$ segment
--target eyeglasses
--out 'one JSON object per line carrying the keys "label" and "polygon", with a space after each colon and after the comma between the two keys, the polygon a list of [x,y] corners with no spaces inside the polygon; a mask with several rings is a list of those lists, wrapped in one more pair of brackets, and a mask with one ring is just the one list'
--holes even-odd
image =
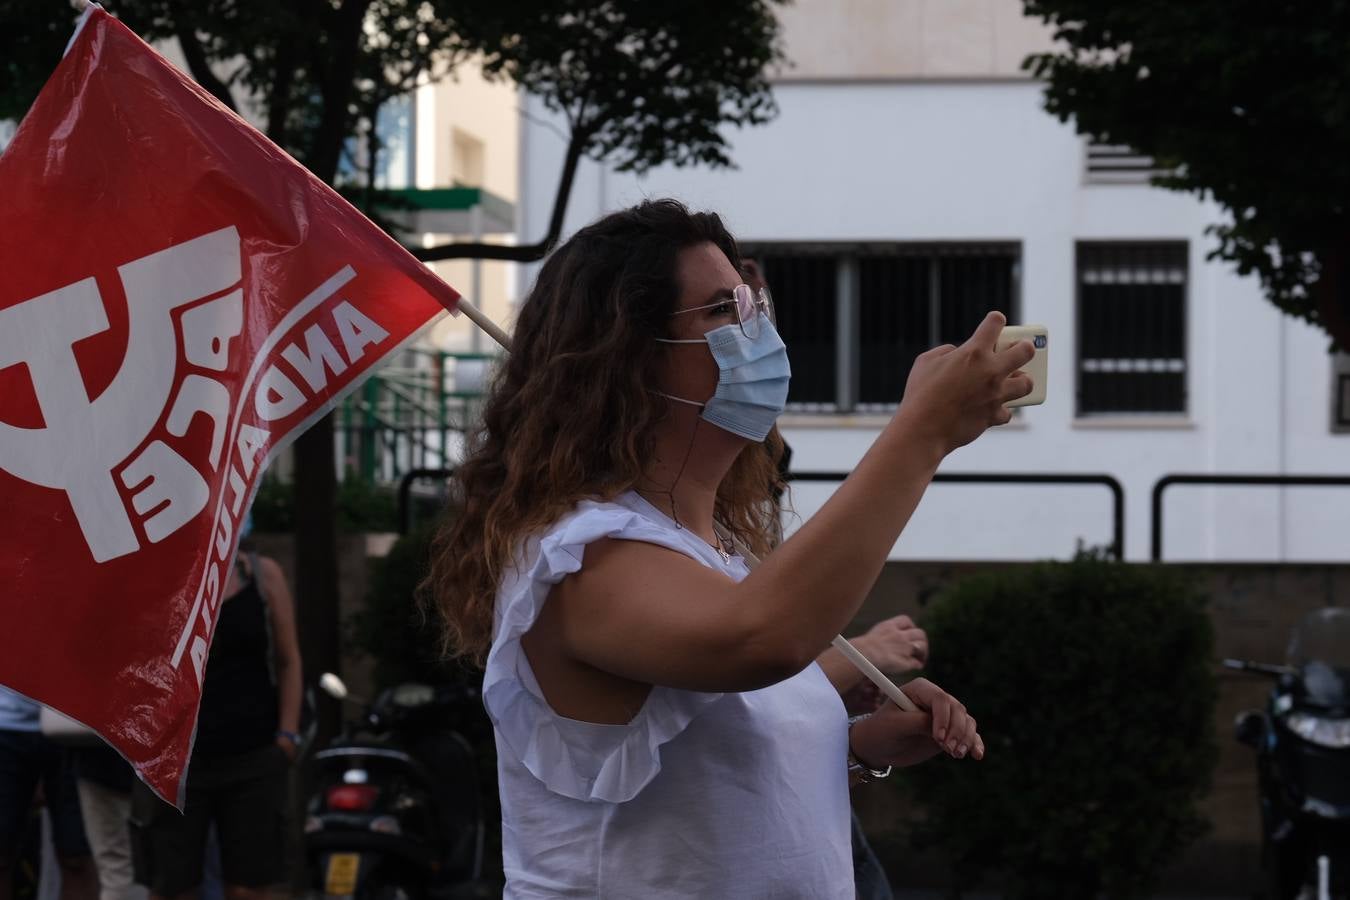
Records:
{"label": "eyeglasses", "polygon": [[729,305],[733,305],[743,334],[750,340],[756,339],[760,330],[759,322],[761,312],[776,326],[776,316],[772,298],[767,288],[761,288],[757,294],[748,284],[740,284],[733,289],[731,299],[724,299],[707,305],[678,310],[670,315],[675,316]]}

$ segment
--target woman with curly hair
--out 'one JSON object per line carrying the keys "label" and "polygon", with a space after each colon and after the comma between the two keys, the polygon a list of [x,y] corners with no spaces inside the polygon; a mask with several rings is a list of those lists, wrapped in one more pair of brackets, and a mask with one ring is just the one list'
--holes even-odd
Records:
{"label": "woman with curly hair", "polygon": [[[853,726],[815,658],[854,616],[945,454],[1010,418],[1002,403],[1029,393],[1030,343],[994,352],[1002,316],[992,312],[964,346],[935,348],[916,360],[900,408],[851,475],[817,513],[770,554],[781,441],[774,424],[787,398],[788,364],[767,294],[741,283],[737,245],[718,217],[665,199],[612,214],[578,232],[548,258],[518,316],[512,351],[495,378],[477,437],[456,479],[461,513],[436,539],[428,588],[444,619],[447,650],[485,664],[483,699],[496,730],[507,898],[852,898],[848,792],[851,774],[917,763],[940,752],[979,759],[985,751],[974,720],[956,700],[922,679],[904,687],[919,712],[888,706]],[[764,558],[751,572],[746,556]]]}

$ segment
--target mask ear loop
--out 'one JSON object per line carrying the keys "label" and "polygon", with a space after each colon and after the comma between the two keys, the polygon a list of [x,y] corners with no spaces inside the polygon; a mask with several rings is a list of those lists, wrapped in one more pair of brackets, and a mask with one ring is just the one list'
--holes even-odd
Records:
{"label": "mask ear loop", "polygon": [[[688,445],[675,479],[667,489],[653,489],[648,492],[665,496],[669,501],[672,519],[679,530],[686,530],[679,517],[673,492],[684,472],[691,454],[701,417],[695,417],[695,427],[691,431]],[[702,409],[706,407],[706,403],[701,403],[672,395],[659,391],[652,392],[670,401],[674,401]],[[657,337],[656,341],[669,344],[707,344],[706,339],[670,339]],[[730,549],[715,529],[722,553],[727,553]],[[731,537],[734,543],[734,532]]]}

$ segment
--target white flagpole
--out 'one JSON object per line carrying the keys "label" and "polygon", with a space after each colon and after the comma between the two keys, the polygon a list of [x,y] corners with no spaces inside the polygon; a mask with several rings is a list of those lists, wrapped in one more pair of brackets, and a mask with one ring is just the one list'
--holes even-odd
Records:
{"label": "white flagpole", "polygon": [[839,650],[847,659],[901,709],[913,712],[918,710],[916,705],[886,676],[868,660],[846,639],[841,635],[837,635],[831,642],[832,646]]}
{"label": "white flagpole", "polygon": [[501,347],[509,352],[510,348],[510,340],[508,335],[484,313],[466,299],[460,298],[456,304],[458,310],[463,312],[470,320],[495,340]]}
{"label": "white flagpole", "polygon": [[95,8],[102,9],[100,4],[86,0],[71,0],[72,7],[82,12],[63,52],[63,57],[67,54],[87,22]]}
{"label": "white flagpole", "polygon": [[[869,661],[842,635],[837,635],[831,642],[853,665],[901,709],[913,712],[918,710],[917,706],[883,673]],[[481,328],[509,352],[510,340],[504,331],[471,303],[461,298],[456,306],[473,322]],[[740,548],[742,554],[752,569],[760,561],[745,548]]]}

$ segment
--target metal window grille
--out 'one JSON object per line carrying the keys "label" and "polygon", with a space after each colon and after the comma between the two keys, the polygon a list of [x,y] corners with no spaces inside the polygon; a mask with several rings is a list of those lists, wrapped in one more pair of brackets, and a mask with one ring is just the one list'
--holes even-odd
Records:
{"label": "metal window grille", "polygon": [[834,255],[818,253],[773,253],[756,254],[773,296],[779,332],[789,347],[792,372],[788,404],[798,409],[829,412],[838,408],[838,260]]}
{"label": "metal window grille", "polygon": [[1350,433],[1350,354],[1339,352],[1331,355],[1331,404],[1330,429],[1332,433]]}
{"label": "metal window grille", "polygon": [[1173,170],[1157,166],[1153,158],[1139,153],[1129,146],[1089,142],[1086,155],[1086,179],[1087,183],[1110,184],[1149,184],[1154,177],[1172,174]]}
{"label": "metal window grille", "polygon": [[1185,242],[1157,243],[1080,243],[1077,248],[1078,364],[1077,409],[1079,416],[1103,414],[1183,414],[1187,408],[1186,301],[1188,278],[1188,248]]}
{"label": "metal window grille", "polygon": [[1337,380],[1337,408],[1335,425],[1337,431],[1350,431],[1350,375],[1340,374]]}
{"label": "metal window grille", "polygon": [[793,373],[788,405],[799,412],[890,411],[900,401],[914,357],[935,344],[963,342],[989,309],[998,309],[1014,319],[1021,249],[1015,244],[916,244],[855,247],[817,246],[746,248],[760,263],[776,302],[779,330],[790,349]]}
{"label": "metal window grille", "polygon": [[899,401],[916,356],[937,344],[963,342],[990,310],[997,309],[1013,320],[1019,254],[1016,245],[932,245],[901,247],[888,254],[867,255],[858,257],[858,296],[860,321],[858,407],[862,411],[879,411],[893,408]]}

